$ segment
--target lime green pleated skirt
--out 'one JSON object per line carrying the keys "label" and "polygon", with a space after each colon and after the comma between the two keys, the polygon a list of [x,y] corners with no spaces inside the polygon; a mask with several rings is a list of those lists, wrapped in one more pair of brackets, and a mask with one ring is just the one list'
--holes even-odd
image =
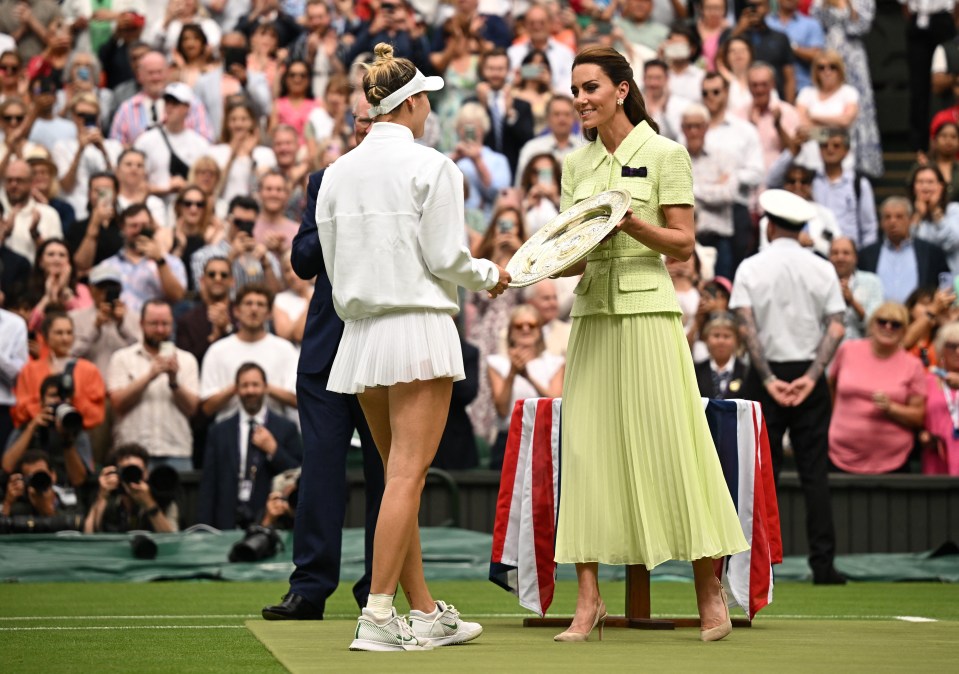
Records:
{"label": "lime green pleated skirt", "polygon": [[722,557],[748,549],[705,418],[689,348],[678,314],[657,313],[617,316],[590,316],[573,319],[563,391],[561,485],[555,558],[558,563],[599,562],[610,564],[643,564],[650,569],[670,559],[691,560]]}

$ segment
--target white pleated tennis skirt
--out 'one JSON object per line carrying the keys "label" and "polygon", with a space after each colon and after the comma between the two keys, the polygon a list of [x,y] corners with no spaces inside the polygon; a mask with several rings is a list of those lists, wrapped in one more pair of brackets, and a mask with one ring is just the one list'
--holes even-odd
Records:
{"label": "white pleated tennis skirt", "polygon": [[448,313],[432,310],[414,310],[393,312],[345,323],[344,332],[330,372],[327,389],[334,392],[354,394],[363,392],[367,387],[389,386],[398,383],[451,377],[455,382],[465,378],[462,351],[454,320]]}

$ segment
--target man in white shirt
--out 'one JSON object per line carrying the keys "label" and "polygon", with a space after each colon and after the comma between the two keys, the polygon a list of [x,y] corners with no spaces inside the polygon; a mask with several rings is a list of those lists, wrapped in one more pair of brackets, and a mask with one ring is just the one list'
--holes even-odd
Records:
{"label": "man in white shirt", "polygon": [[752,98],[752,104],[731,111],[734,115],[756,126],[762,148],[764,164],[767,171],[772,167],[791,138],[795,135],[800,123],[799,113],[794,106],[780,99],[775,89],[775,72],[769,64],[757,63],[750,67],[747,76],[748,87]]}
{"label": "man in white shirt", "polygon": [[577,117],[571,99],[566,95],[557,94],[552,97],[547,105],[547,123],[548,133],[533,138],[524,144],[520,152],[515,173],[515,185],[519,188],[524,170],[531,159],[539,154],[552,154],[561,165],[564,158],[574,150],[582,146],[586,142],[581,134],[573,133]]}
{"label": "man in white shirt", "polygon": [[267,374],[268,405],[273,411],[297,422],[295,386],[298,354],[291,342],[266,332],[266,323],[272,308],[272,295],[262,285],[250,284],[238,290],[233,309],[237,324],[237,333],[212,343],[203,359],[200,391],[203,412],[208,416],[215,416],[218,422],[236,413],[239,408],[235,378],[238,365],[249,361],[258,364]]}
{"label": "man in white shirt", "polygon": [[174,324],[171,305],[162,300],[149,300],[143,305],[141,316],[142,341],[113,353],[107,372],[107,389],[115,416],[114,429],[115,445],[137,443],[148,449],[152,465],[165,462],[181,472],[192,470],[192,435],[190,419],[199,405],[199,369],[194,355],[175,347],[171,339]]}
{"label": "man in white shirt", "polygon": [[751,361],[751,371],[743,396],[761,401],[769,436],[773,466],[777,481],[783,458],[782,438],[789,431],[805,499],[810,564],[815,584],[844,584],[846,579],[834,569],[835,537],[828,481],[828,431],[831,412],[831,396],[823,373],[844,335],[843,321],[846,308],[835,269],[830,263],[802,248],[798,241],[799,233],[814,213],[812,206],[799,196],[776,188],[760,195],[760,203],[768,218],[769,247],[742,262],[736,274],[729,306],[738,313]]}
{"label": "man in white shirt", "polygon": [[13,223],[4,240],[6,247],[33,263],[37,246],[45,240],[52,238],[63,238],[60,217],[52,207],[38,202],[32,197],[33,170],[29,163],[23,160],[18,159],[9,162],[3,177],[3,190],[0,194],[0,205],[3,209],[4,222]]}
{"label": "man in white shirt", "polygon": [[529,40],[524,43],[512,45],[508,50],[511,69],[515,71],[521,67],[523,60],[531,50],[539,50],[544,52],[550,65],[553,92],[560,94],[568,94],[571,87],[571,72],[575,55],[571,49],[551,37],[550,30],[551,22],[547,11],[543,6],[533,5],[526,13],[523,21]]}
{"label": "man in white shirt", "polygon": [[202,136],[185,125],[194,98],[192,89],[184,83],[177,82],[167,85],[164,91],[165,110],[163,123],[148,130],[134,142],[134,148],[144,153],[147,159],[147,177],[151,193],[166,196],[169,200],[186,185],[187,172],[192,164],[209,151],[210,143]]}
{"label": "man in white shirt", "polygon": [[[27,337],[27,329],[25,321],[18,315],[0,308],[0,447],[5,447],[7,439],[13,428],[10,410],[15,405],[14,387],[16,378],[19,372],[26,363],[28,358]],[[2,301],[2,293],[0,293],[0,301]]]}

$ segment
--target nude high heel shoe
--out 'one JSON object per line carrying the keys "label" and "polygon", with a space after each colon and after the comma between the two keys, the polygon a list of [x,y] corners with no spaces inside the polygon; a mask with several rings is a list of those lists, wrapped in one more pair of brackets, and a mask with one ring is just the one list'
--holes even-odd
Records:
{"label": "nude high heel shoe", "polygon": [[724,623],[718,626],[709,629],[701,630],[701,639],[703,642],[718,641],[729,635],[732,630],[731,620],[729,615],[727,594],[720,583],[720,593],[722,598],[724,609],[726,613],[726,619]]}
{"label": "nude high heel shoe", "polygon": [[601,600],[596,607],[596,612],[593,623],[589,630],[585,633],[571,631],[567,630],[555,636],[553,641],[560,642],[585,642],[589,640],[589,636],[594,628],[599,627],[598,634],[598,640],[602,642],[603,631],[606,620],[608,616],[605,606]]}

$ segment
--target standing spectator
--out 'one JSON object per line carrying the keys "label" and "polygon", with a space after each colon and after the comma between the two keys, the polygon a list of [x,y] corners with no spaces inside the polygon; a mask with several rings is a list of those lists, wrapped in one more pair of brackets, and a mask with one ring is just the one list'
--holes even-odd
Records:
{"label": "standing spectator", "polygon": [[175,303],[184,297],[187,281],[185,269],[179,258],[163,252],[155,237],[154,224],[146,207],[141,204],[136,204],[124,210],[119,217],[119,224],[124,243],[123,249],[107,260],[119,269],[124,279],[124,289],[122,297],[129,311],[138,312],[147,300],[160,299]]}
{"label": "standing spectator", "polygon": [[737,322],[734,316],[727,312],[717,312],[710,315],[702,329],[701,335],[708,351],[708,358],[695,364],[695,372],[700,395],[705,398],[727,400],[741,397],[743,386],[748,370],[746,363],[739,357],[740,345]]}
{"label": "standing spectator", "polygon": [[248,102],[255,111],[257,118],[268,116],[272,105],[272,95],[270,85],[263,73],[248,70],[249,51],[246,37],[237,31],[225,34],[221,43],[222,63],[199,78],[194,89],[202,105],[209,113],[212,129],[208,138],[212,139],[220,137],[224,123],[226,101],[234,96],[240,96]]}
{"label": "standing spectator", "polygon": [[91,94],[80,94],[72,99],[69,105],[69,113],[75,123],[77,131],[76,139],[61,140],[55,144],[52,154],[58,168],[60,185],[63,198],[73,207],[77,221],[88,218],[88,189],[90,176],[96,173],[113,170],[123,149],[122,145],[114,139],[105,139],[98,124],[100,107],[95,96]]}
{"label": "standing spectator", "polygon": [[240,17],[233,29],[243,34],[249,39],[257,27],[262,24],[272,24],[276,27],[280,47],[285,49],[291,46],[302,31],[302,27],[297,22],[296,18],[281,10],[279,0],[252,0],[249,13]]}
{"label": "standing spectator", "polygon": [[233,277],[229,260],[224,257],[212,257],[206,260],[201,276],[197,281],[200,302],[190,310],[178,317],[176,324],[176,341],[177,347],[191,353],[201,365],[206,352],[211,344],[233,332],[234,326],[231,318],[230,295],[233,285]]}
{"label": "standing spectator", "polygon": [[117,351],[112,357],[108,368],[107,387],[115,416],[114,433],[116,445],[136,443],[148,450],[151,467],[167,463],[180,472],[192,470],[192,438],[189,421],[198,408],[199,370],[196,359],[189,352],[176,348],[171,341],[174,325],[172,308],[163,300],[149,300],[142,306],[141,319],[142,342]]}
{"label": "standing spectator", "polygon": [[221,30],[217,23],[206,15],[206,11],[199,6],[199,0],[170,0],[166,6],[166,12],[163,22],[154,35],[146,37],[147,41],[152,43],[157,49],[165,52],[168,57],[173,57],[180,42],[180,36],[185,26],[189,25],[199,27],[204,35],[207,43],[212,49],[218,48],[221,38]]}
{"label": "standing spectator", "polygon": [[933,124],[928,156],[920,156],[920,160],[910,170],[915,171],[921,166],[928,164],[938,168],[948,186],[948,202],[959,202],[959,162],[957,158],[959,154],[959,124],[952,121],[945,120]]}
{"label": "standing spectator", "polygon": [[866,338],[866,326],[873,313],[883,301],[883,292],[881,279],[875,273],[856,269],[858,259],[854,242],[845,236],[833,239],[829,253],[829,259],[836,271],[846,306],[844,317],[845,340]]}
{"label": "standing spectator", "polygon": [[871,183],[866,177],[850,169],[844,169],[843,164],[850,151],[848,134],[841,129],[829,129],[824,142],[820,143],[820,152],[824,169],[816,174],[812,187],[814,201],[828,207],[834,215],[843,235],[853,239],[857,245],[857,249],[861,249],[874,243],[878,238],[875,204]]}
{"label": "standing spectator", "polygon": [[211,344],[204,358],[201,374],[201,395],[203,412],[208,416],[214,416],[221,421],[233,415],[238,409],[236,374],[237,363],[253,362],[263,368],[269,381],[267,388],[269,409],[293,419],[297,403],[295,392],[296,364],[298,353],[290,342],[267,332],[265,327],[271,311],[273,295],[265,287],[251,284],[238,289],[234,306],[237,328],[236,333]]}
{"label": "standing spectator", "polygon": [[[313,109],[305,127],[306,158],[322,156],[321,145],[326,144],[327,149],[339,145],[339,151],[348,146],[353,129],[350,123],[355,124],[355,120],[349,119],[349,104],[352,88],[346,75],[336,74],[329,79],[322,104]],[[293,181],[288,177],[288,182],[292,187],[294,183],[305,200],[305,175],[297,181]],[[280,125],[274,130],[274,134],[284,126]]]}
{"label": "standing spectator", "polygon": [[[90,270],[93,266],[114,255],[122,249],[123,241],[117,216],[117,179],[112,173],[98,172],[90,175],[87,187],[88,217],[77,222],[67,235],[67,242],[73,252],[74,263],[81,274]],[[142,155],[137,153],[138,158],[142,161]]]}
{"label": "standing spectator", "polygon": [[570,334],[571,327],[569,323],[559,318],[559,302],[555,281],[547,279],[532,285],[524,294],[524,300],[537,311],[540,318],[542,335],[547,352],[560,356],[565,357]]}
{"label": "standing spectator", "polygon": [[914,237],[911,231],[912,204],[904,197],[888,197],[880,206],[880,226],[884,239],[859,250],[859,269],[877,273],[882,283],[884,299],[904,303],[911,293],[918,288],[936,288],[939,283],[939,274],[950,271],[945,256],[939,246]]}
{"label": "standing spectator", "polygon": [[835,535],[828,481],[828,430],[831,403],[824,371],[844,334],[843,321],[845,305],[835,271],[829,263],[799,248],[798,234],[814,211],[802,198],[780,190],[766,190],[759,200],[769,220],[770,248],[742,262],[736,275],[729,307],[738,312],[751,363],[750,389],[762,405],[768,430],[774,472],[778,479],[783,460],[782,437],[788,428],[804,494],[810,566],[815,584],[844,584],[846,579],[834,569]]}
{"label": "standing spectator", "polygon": [[911,225],[916,237],[923,239],[940,247],[945,254],[950,269],[954,274],[959,272],[959,205],[948,202],[948,185],[937,167],[929,165],[915,170],[911,175],[909,191],[913,206]]}
{"label": "standing spectator", "polygon": [[19,0],[0,0],[0,32],[10,35],[16,42],[19,56],[25,62],[42,52],[47,43],[48,26],[61,16],[57,2],[53,0],[32,0],[26,3]]}
{"label": "standing spectator", "polygon": [[10,161],[15,158],[24,158],[39,146],[27,139],[32,123],[33,109],[28,116],[25,99],[29,100],[29,96],[22,98],[18,96],[12,96],[5,99],[0,105],[0,130],[3,136],[3,141],[0,147],[0,168]]}
{"label": "standing spectator", "polygon": [[0,53],[0,101],[5,101],[10,98],[24,98],[28,93],[26,80],[23,71],[23,63],[18,53],[11,50]]}
{"label": "standing spectator", "polygon": [[670,92],[669,83],[670,69],[666,62],[658,60],[651,60],[644,64],[643,92],[647,110],[659,127],[660,134],[672,140],[678,140],[680,132],[682,114],[692,101],[701,99],[701,91],[697,88],[695,99],[688,99]]}
{"label": "standing spectator", "polygon": [[757,63],[750,67],[747,76],[748,87],[751,97],[751,105],[732,110],[741,118],[750,122],[756,127],[762,147],[765,167],[768,172],[788,144],[787,141],[795,135],[800,124],[800,117],[795,107],[779,98],[775,91],[775,73],[769,64]]}
{"label": "standing spectator", "polygon": [[0,307],[0,447],[6,447],[7,440],[13,428],[11,414],[11,410],[15,404],[14,387],[17,375],[26,363],[28,358],[26,322],[19,316]]}
{"label": "standing spectator", "polygon": [[28,321],[28,329],[32,332],[40,325],[47,310],[51,308],[62,310],[81,309],[92,305],[92,299],[86,285],[77,282],[77,276],[67,244],[61,239],[47,239],[38,247],[33,269],[27,291],[27,300],[32,307]]}
{"label": "standing spectator", "polygon": [[736,25],[728,30],[720,40],[724,41],[735,36],[742,36],[749,40],[752,47],[754,61],[767,63],[773,67],[776,73],[777,90],[781,98],[790,102],[795,101],[797,91],[794,64],[794,54],[790,44],[790,38],[782,32],[770,28],[766,21],[769,11],[769,0],[747,0]]}
{"label": "standing spectator", "polygon": [[296,425],[291,421],[269,411],[266,405],[267,391],[267,376],[263,368],[254,363],[247,362],[240,365],[235,378],[235,385],[240,404],[239,412],[214,425],[209,431],[198,498],[197,521],[224,530],[235,528],[244,529],[262,516],[274,477],[284,471],[298,467],[302,459],[302,443]]}
{"label": "standing spectator", "polygon": [[360,54],[373,53],[375,45],[381,42],[388,42],[394,46],[396,57],[409,58],[420,71],[430,70],[429,44],[421,27],[416,26],[409,6],[406,0],[386,0],[379,3],[379,7],[374,11],[371,20],[362,22],[344,59],[344,64],[352,64]]}
{"label": "standing spectator", "polygon": [[[113,119],[109,137],[119,141],[126,147],[132,146],[147,129],[162,123],[165,119],[164,110],[166,105],[167,83],[169,79],[169,68],[164,55],[158,52],[152,51],[143,55],[137,63],[136,78],[141,88],[139,92],[120,105]],[[173,88],[175,101],[185,100],[187,108],[182,126],[199,134],[209,141],[215,137],[215,131],[205,108],[201,102],[195,100],[180,88]],[[198,91],[203,78],[197,81]]]}
{"label": "standing spectator", "polygon": [[958,403],[956,387],[959,383],[959,323],[951,322],[941,327],[936,337],[936,352],[940,354],[940,366],[944,371],[937,374],[931,372],[926,374],[926,411],[924,428],[919,437],[922,453],[922,474],[938,474],[959,476],[959,438],[955,433],[956,425],[953,411]]}
{"label": "standing spectator", "polygon": [[691,29],[682,24],[672,24],[667,40],[661,45],[662,58],[668,65],[670,91],[675,94],[693,102],[701,102],[701,88],[705,74],[704,70],[695,64],[699,54],[698,35]]}
{"label": "standing spectator", "polygon": [[615,17],[613,22],[623,33],[626,40],[635,45],[641,45],[655,52],[666,39],[669,33],[668,27],[652,18],[653,0],[623,0],[619,16]]}
{"label": "standing spectator", "polygon": [[[480,11],[480,0],[457,0],[453,3],[455,11],[451,18],[460,22],[460,24],[469,28],[469,32],[479,40],[481,53],[485,53],[495,48],[506,48],[510,46],[512,39],[512,35],[510,27],[502,16],[492,13]],[[441,31],[436,31],[433,37],[432,52],[441,52],[445,47],[445,34]]]}
{"label": "standing spectator", "polygon": [[91,306],[71,311],[69,314],[74,323],[75,342],[70,355],[91,361],[100,372],[107,373],[111,356],[116,352],[137,342],[141,335],[139,316],[128,310],[120,298],[123,280],[120,271],[111,264],[101,264],[91,269],[88,278],[89,287],[93,302]]}
{"label": "standing spectator", "polygon": [[36,200],[32,194],[34,171],[28,162],[17,159],[7,163],[3,178],[3,190],[0,194],[0,205],[6,218],[13,223],[6,236],[5,247],[31,261],[35,258],[37,248],[44,240],[52,238],[64,238],[59,216],[53,208]]}
{"label": "standing spectator", "polygon": [[331,11],[327,0],[307,0],[304,23],[306,30],[297,39],[290,48],[290,61],[303,61],[310,65],[312,77],[312,88],[315,93],[325,91],[331,75],[345,73],[345,67],[339,57],[339,37],[331,19]]}
{"label": "standing spectator", "polygon": [[[910,127],[910,140],[914,150],[926,150],[928,138],[925,132],[930,118],[931,70],[933,56],[936,46],[956,36],[954,14],[956,7],[956,0],[899,0],[908,21],[906,31],[907,59],[909,71]],[[850,0],[839,0],[844,5]]]}
{"label": "standing spectator", "polygon": [[536,232],[559,214],[561,183],[561,170],[559,162],[550,154],[542,154],[530,158],[520,182],[523,198],[524,217],[530,235]]}
{"label": "standing spectator", "polygon": [[716,275],[728,278],[734,273],[734,236],[733,207],[739,195],[739,180],[734,169],[736,163],[733,157],[720,150],[706,151],[704,143],[710,120],[710,111],[701,104],[691,104],[684,114],[682,120],[682,129],[692,164],[693,191],[696,202],[696,241],[702,245],[715,248],[717,253],[714,269]]}
{"label": "standing spectator", "polygon": [[869,320],[869,336],[865,339],[848,340],[840,346],[830,367],[829,384],[835,408],[829,427],[829,458],[833,466],[844,472],[859,474],[878,474],[908,471],[908,459],[915,443],[916,430],[923,427],[925,412],[926,384],[923,363],[901,347],[909,315],[906,308],[899,303],[887,302],[878,307]]}
{"label": "standing spectator", "polygon": [[938,365],[939,355],[935,348],[939,328],[947,319],[957,296],[952,288],[935,290],[932,286],[916,288],[904,302],[910,318],[903,341],[903,347],[913,355],[920,359],[924,367],[933,367]]}
{"label": "standing spectator", "polygon": [[144,16],[133,11],[123,11],[118,14],[112,34],[96,53],[99,62],[102,66],[105,77],[105,86],[115,93],[114,107],[118,106],[128,99],[136,92],[137,76],[137,65],[140,58],[150,51],[150,46],[140,40],[145,26]]}
{"label": "standing spectator", "polygon": [[431,53],[429,58],[433,69],[443,77],[446,84],[441,92],[437,92],[435,104],[431,102],[431,109],[438,119],[441,132],[441,138],[435,149],[447,152],[453,144],[455,117],[464,100],[475,92],[479,78],[480,55],[478,51],[478,39],[470,33],[469,25],[454,17],[446,20],[438,32],[443,33],[445,45],[442,51]]}
{"label": "standing spectator", "polygon": [[261,206],[260,213],[253,231],[253,238],[257,243],[265,245],[267,249],[277,255],[289,249],[298,229],[297,224],[285,216],[285,209],[289,195],[289,190],[284,176],[275,169],[268,172],[260,178],[258,195]]}
{"label": "standing spectator", "polygon": [[172,57],[177,73],[177,79],[189,86],[194,87],[199,77],[205,73],[211,68],[212,50],[206,34],[200,24],[186,23],[180,31]]}
{"label": "standing spectator", "polygon": [[[286,179],[290,189],[290,198],[287,203],[285,215],[293,220],[300,217],[306,204],[305,182],[309,172],[309,162],[306,158],[302,160],[298,159],[298,139],[294,129],[281,125],[274,130],[271,144],[276,160],[276,165]],[[360,120],[354,120],[354,124],[360,124]],[[373,124],[371,120],[366,124]],[[365,100],[364,95],[359,96]]]}
{"label": "standing spectator", "polygon": [[[845,68],[838,53],[827,49],[815,58],[812,85],[802,90],[796,100],[796,106],[800,116],[802,125],[812,136],[822,140],[819,134],[827,129],[841,129],[849,135],[851,144],[852,140],[851,129],[858,115],[859,109],[859,94],[853,87],[845,83]],[[844,161],[844,168],[856,168],[854,151]],[[815,140],[806,146],[812,146],[811,156],[804,163],[815,167]]]}
{"label": "standing spectator", "polygon": [[450,156],[462,172],[469,184],[469,196],[466,202],[466,209],[481,209],[487,217],[492,211],[500,191],[510,186],[511,178],[509,162],[505,155],[495,151],[482,143],[482,139],[490,129],[490,121],[484,108],[479,103],[467,103],[460,109],[456,126],[459,141]]}
{"label": "standing spectator", "polygon": [[257,72],[263,74],[266,79],[271,91],[275,92],[278,84],[277,78],[280,67],[278,56],[279,36],[275,24],[259,24],[250,38],[250,53],[247,60],[247,72]]}
{"label": "standing spectator", "polygon": [[707,71],[716,70],[718,65],[717,57],[719,52],[719,42],[721,34],[729,27],[727,19],[727,5],[725,0],[702,0],[696,21],[696,29],[700,39],[703,58]]}
{"label": "standing spectator", "polygon": [[[521,148],[533,137],[533,119],[532,110],[529,103],[515,96],[508,81],[509,71],[509,59],[503,50],[498,49],[484,55],[480,62],[480,73],[482,82],[476,86],[476,99],[489,116],[482,137],[483,144],[495,152],[506,156],[511,172],[516,171]],[[457,117],[457,127],[462,123],[462,112],[464,108],[460,108],[460,113]],[[476,139],[464,139],[471,143]]]}
{"label": "standing spectator", "polygon": [[299,141],[301,145],[305,143],[304,136],[305,127],[312,111],[318,107],[322,107],[321,103],[316,100],[312,86],[311,69],[308,64],[302,61],[293,61],[285,66],[281,76],[280,94],[274,103],[270,117],[268,130],[272,131],[279,124],[289,125],[297,131]]}
{"label": "standing spectator", "polygon": [[[748,86],[748,73],[754,62],[752,47],[751,43],[745,36],[731,37],[723,43],[719,53],[717,71],[729,82],[729,107],[733,110],[748,106],[751,102],[751,93]],[[773,74],[775,79],[775,70]]]}
{"label": "standing spectator", "polygon": [[530,104],[533,116],[533,131],[536,136],[544,131],[546,123],[546,110],[548,103],[555,94],[551,90],[551,77],[548,60],[543,52],[537,51],[531,51],[524,60],[520,69],[518,80],[514,89],[514,95]]}
{"label": "standing spectator", "polygon": [[582,135],[573,133],[577,117],[572,101],[567,95],[553,95],[547,105],[546,112],[547,131],[523,144],[518,158],[514,183],[518,186],[529,162],[533,157],[543,154],[550,154],[561,164],[566,155],[584,144]]}
{"label": "standing spectator", "polygon": [[551,36],[550,18],[547,9],[539,5],[531,5],[523,17],[523,26],[529,39],[526,43],[515,44],[507,49],[511,70],[515,71],[520,69],[524,59],[530,51],[537,50],[544,52],[548,58],[552,75],[552,88],[555,93],[566,95],[570,91],[572,64],[575,55],[571,49]]}
{"label": "standing spectator", "polygon": [[794,65],[796,90],[800,91],[811,84],[811,66],[825,45],[825,35],[821,24],[816,20],[799,11],[800,0],[779,0],[778,12],[768,14],[765,19],[767,26],[784,34],[788,37],[794,56]]}
{"label": "standing spectator", "polygon": [[881,143],[877,121],[877,114],[868,58],[863,39],[871,30],[875,9],[875,0],[814,0],[810,14],[821,22],[826,32],[825,48],[839,53],[846,70],[846,81],[859,92],[859,111],[852,129],[856,150],[856,167],[861,171],[873,176],[880,176],[883,172],[883,163]]}
{"label": "standing spectator", "polygon": [[171,253],[182,261],[187,274],[187,290],[193,292],[197,287],[197,279],[193,277],[191,259],[194,253],[222,237],[223,225],[215,215],[211,201],[197,185],[187,185],[177,197],[174,207],[176,221],[173,234],[174,240]]}
{"label": "standing spectator", "polygon": [[76,139],[76,129],[75,125],[55,114],[56,93],[60,86],[58,79],[52,75],[49,65],[45,65],[42,70],[30,78],[30,97],[32,109],[30,118],[32,122],[29,128],[28,141],[43,147],[50,152],[58,141]]}
{"label": "standing spectator", "polygon": [[48,151],[41,147],[26,156],[26,160],[33,170],[32,196],[40,203],[48,205],[55,210],[61,223],[61,228],[64,233],[70,232],[74,225],[76,220],[75,212],[70,204],[60,198],[60,186],[57,177],[57,168]]}
{"label": "standing spectator", "polygon": [[122,212],[126,208],[135,204],[142,203],[146,205],[153,219],[160,227],[168,227],[167,207],[163,199],[151,193],[147,173],[147,159],[144,151],[130,148],[123,151],[117,161],[115,194],[117,210]]}
{"label": "standing spectator", "polygon": [[309,305],[314,291],[314,284],[297,276],[292,267],[290,252],[283,255],[283,271],[284,279],[287,289],[275,296],[272,318],[275,334],[299,346],[303,340]]}
{"label": "standing spectator", "polygon": [[271,149],[262,145],[259,125],[254,110],[245,102],[241,101],[230,105],[227,110],[225,121],[219,144],[212,147],[209,152],[223,172],[221,183],[222,189],[218,197],[228,203],[237,195],[250,195],[255,187],[257,173],[273,168],[276,164],[276,157]]}

